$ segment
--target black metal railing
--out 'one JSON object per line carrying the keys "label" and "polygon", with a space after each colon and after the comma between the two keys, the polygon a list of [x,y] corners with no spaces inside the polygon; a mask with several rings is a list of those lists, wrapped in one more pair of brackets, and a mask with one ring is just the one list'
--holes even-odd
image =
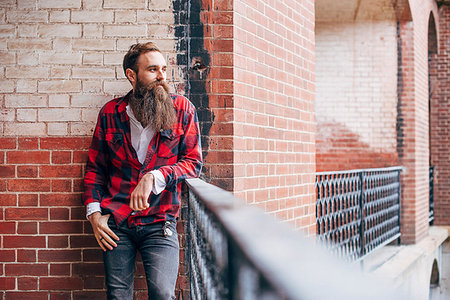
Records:
{"label": "black metal railing", "polygon": [[248,300],[267,299],[363,299],[368,295],[375,299],[405,299],[394,293],[392,287],[385,285],[373,278],[369,280],[362,276],[360,269],[353,265],[344,265],[311,240],[294,231],[287,223],[282,223],[254,206],[245,205],[241,200],[234,198],[232,194],[198,179],[187,179],[188,203],[187,213],[183,213],[183,218],[187,219],[187,247],[185,259],[190,278],[190,298],[194,300],[199,299],[244,299]]}
{"label": "black metal railing", "polygon": [[434,166],[430,166],[429,169],[429,224],[432,225],[434,221]]}
{"label": "black metal railing", "polygon": [[317,237],[322,242],[334,253],[341,257],[352,261],[360,259],[375,249],[400,238],[400,202],[401,196],[400,173],[403,167],[392,167],[390,168],[370,169],[333,172],[322,172],[316,174],[316,184],[317,202],[316,207],[317,229]]}

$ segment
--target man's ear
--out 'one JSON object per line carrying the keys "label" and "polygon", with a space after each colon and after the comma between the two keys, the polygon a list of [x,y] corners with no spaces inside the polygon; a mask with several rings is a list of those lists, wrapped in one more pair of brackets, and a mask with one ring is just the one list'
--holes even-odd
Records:
{"label": "man's ear", "polygon": [[129,68],[127,68],[125,72],[125,74],[127,78],[131,83],[133,87],[134,87],[137,80],[137,75],[135,71]]}

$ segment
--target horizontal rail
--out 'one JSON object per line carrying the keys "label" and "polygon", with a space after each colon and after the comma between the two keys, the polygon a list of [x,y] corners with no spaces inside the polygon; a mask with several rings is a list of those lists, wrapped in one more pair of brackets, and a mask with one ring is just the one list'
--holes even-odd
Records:
{"label": "horizontal rail", "polygon": [[186,179],[189,192],[188,201],[188,244],[187,257],[191,286],[191,299],[346,299],[365,299],[369,294],[372,298],[387,299],[403,299],[389,284],[372,278],[367,280],[355,265],[348,265],[332,256],[311,239],[307,239],[288,225],[277,220],[273,216],[265,214],[262,210],[254,206],[248,206],[228,192],[197,179]]}

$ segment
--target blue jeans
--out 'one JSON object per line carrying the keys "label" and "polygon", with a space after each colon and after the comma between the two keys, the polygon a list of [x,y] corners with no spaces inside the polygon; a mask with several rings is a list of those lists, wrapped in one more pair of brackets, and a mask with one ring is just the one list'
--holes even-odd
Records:
{"label": "blue jeans", "polygon": [[107,299],[128,300],[133,300],[134,282],[134,269],[137,250],[141,255],[145,271],[148,290],[148,299],[175,299],[175,286],[177,277],[179,262],[179,247],[178,238],[176,230],[176,225],[173,221],[169,226],[173,233],[171,237],[163,235],[163,228],[164,222],[130,228],[126,224],[123,226],[116,226],[111,216],[107,223],[113,232],[118,236],[120,240],[116,241],[117,247],[112,250],[104,252],[103,257],[105,270],[107,291]]}

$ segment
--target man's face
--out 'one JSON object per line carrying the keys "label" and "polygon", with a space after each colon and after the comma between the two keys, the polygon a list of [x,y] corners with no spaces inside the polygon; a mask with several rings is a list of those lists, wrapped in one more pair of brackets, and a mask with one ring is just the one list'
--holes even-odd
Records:
{"label": "man's face", "polygon": [[136,81],[139,80],[144,86],[152,83],[156,81],[166,81],[166,68],[167,70],[166,62],[163,56],[160,52],[154,51],[150,52],[146,52],[140,55],[137,61],[138,71],[137,78],[134,82],[132,80],[133,89],[136,85]]}

